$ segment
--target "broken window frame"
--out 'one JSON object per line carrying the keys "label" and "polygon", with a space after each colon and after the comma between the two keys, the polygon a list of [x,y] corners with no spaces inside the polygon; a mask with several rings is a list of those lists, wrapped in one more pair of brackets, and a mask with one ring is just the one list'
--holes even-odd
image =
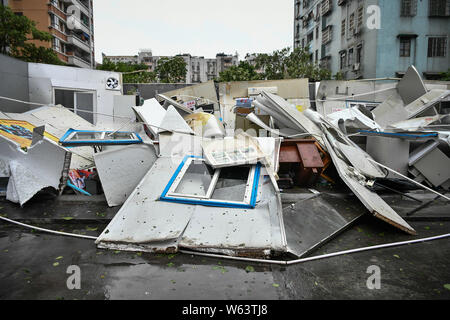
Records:
{"label": "broken window frame", "polygon": [[[143,141],[139,134],[134,132],[110,131],[81,130],[69,129],[59,141],[60,144],[65,147],[89,146],[100,145],[121,145],[138,144],[143,143]],[[74,135],[81,134],[100,134],[100,138],[94,138],[90,139],[88,138],[81,140],[71,140],[76,136]],[[109,138],[111,134],[120,134],[122,135],[127,134],[130,138],[123,138],[115,140],[114,138]]]}
{"label": "broken window frame", "polygon": [[175,202],[179,203],[205,205],[206,206],[223,207],[238,208],[251,209],[255,208],[259,181],[261,169],[261,165],[260,163],[250,166],[249,173],[247,180],[243,201],[233,201],[214,199],[211,198],[216,188],[220,175],[222,169],[216,169],[206,192],[205,196],[176,193],[175,191],[182,180],[190,165],[194,161],[203,161],[206,165],[206,160],[200,156],[186,155],[172,176],[159,199],[162,201]]}

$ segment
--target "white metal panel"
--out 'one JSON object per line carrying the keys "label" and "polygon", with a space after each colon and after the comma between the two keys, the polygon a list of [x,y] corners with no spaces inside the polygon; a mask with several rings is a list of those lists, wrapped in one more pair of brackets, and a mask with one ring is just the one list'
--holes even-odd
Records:
{"label": "white metal panel", "polygon": [[166,113],[166,110],[161,106],[157,100],[153,98],[154,99],[149,99],[144,102],[143,106],[132,107],[133,109],[138,115],[148,126],[150,131],[156,136],[158,132],[158,130],[161,125],[162,120],[163,120]]}
{"label": "white metal panel", "polygon": [[[22,205],[34,196],[37,192],[46,187],[52,187],[58,191],[60,182],[64,167],[64,163],[66,154],[65,150],[46,138],[43,139],[27,149],[27,153],[21,150],[19,145],[1,136],[0,137],[0,157],[4,162],[8,162],[11,172],[10,184],[14,184],[14,188],[8,191],[7,199],[13,201],[17,201]],[[11,192],[16,193],[17,196],[12,196]]]}
{"label": "white metal panel", "polygon": [[174,240],[178,239],[187,226],[196,205],[190,205],[158,201],[163,191],[182,159],[172,159],[164,157],[158,159],[126,201],[113,219],[96,241],[97,244],[118,243],[139,246],[142,250],[152,247],[152,243],[157,243]]}
{"label": "white metal panel", "polygon": [[385,201],[374,192],[371,191],[358,180],[356,179],[346,163],[338,157],[328,141],[326,137],[324,140],[326,144],[327,149],[340,176],[347,185],[371,213],[376,217],[410,234],[416,234],[416,231],[393,210]]}
{"label": "white metal panel", "polygon": [[157,131],[160,132],[169,131],[173,131],[181,133],[193,134],[194,133],[185,120],[181,116],[173,106],[169,106],[164,117],[161,122],[161,128]]}
{"label": "white metal panel", "polygon": [[156,152],[153,146],[144,144],[132,145],[124,147],[110,147],[108,150],[97,153],[94,156],[95,163],[106,199],[110,207],[123,204],[149,170],[156,160]]}
{"label": "white metal panel", "polygon": [[280,209],[271,204],[276,200],[276,195],[269,180],[264,179],[261,175],[258,189],[257,204],[254,209],[218,208],[213,207],[197,206],[179,244],[179,246],[198,250],[205,249],[214,249],[226,252],[232,251],[234,255],[239,255],[239,251],[256,251],[260,254],[266,250],[286,251],[281,229],[279,217]]}

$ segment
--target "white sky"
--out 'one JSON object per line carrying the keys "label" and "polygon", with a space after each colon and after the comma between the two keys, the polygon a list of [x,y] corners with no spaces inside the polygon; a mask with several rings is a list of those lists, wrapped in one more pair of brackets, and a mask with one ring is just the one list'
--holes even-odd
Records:
{"label": "white sky", "polygon": [[237,50],[240,59],[244,59],[246,53],[255,53],[270,52],[293,45],[294,0],[94,0],[94,29],[96,61],[101,62],[102,58],[102,52],[108,55],[136,55],[141,48],[151,49],[154,55],[173,55],[181,53],[189,53],[195,56],[203,56],[207,58],[214,58],[217,53],[222,52],[233,55]]}

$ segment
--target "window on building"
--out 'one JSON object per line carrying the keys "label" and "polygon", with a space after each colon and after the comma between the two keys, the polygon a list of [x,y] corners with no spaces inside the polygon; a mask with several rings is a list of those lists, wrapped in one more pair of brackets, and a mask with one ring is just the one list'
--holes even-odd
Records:
{"label": "window on building", "polygon": [[411,38],[400,38],[400,51],[399,56],[402,57],[410,57],[411,49]]}
{"label": "window on building", "polygon": [[316,33],[315,38],[318,39],[319,37],[319,27],[317,26],[315,30],[317,31],[315,31]]}
{"label": "window on building", "polygon": [[341,70],[345,68],[346,64],[346,51],[342,51],[340,54],[340,68]]}
{"label": "window on building", "polygon": [[348,55],[348,66],[352,66],[354,63],[354,51],[352,47],[350,50],[349,48]]}
{"label": "window on building", "polygon": [[358,14],[357,28],[359,29],[363,26],[364,12],[364,8],[361,4],[361,7],[360,5],[357,12]]}
{"label": "window on building", "polygon": [[23,16],[23,12],[15,12],[13,13],[17,16]]}
{"label": "window on building", "polygon": [[319,59],[319,52],[317,49],[315,52],[315,62],[317,63]]}
{"label": "window on building", "polygon": [[430,37],[428,40],[428,57],[444,57],[446,56],[447,46],[447,37]]}
{"label": "window on building", "polygon": [[341,23],[341,37],[345,37],[346,29],[346,19],[343,19]]}
{"label": "window on building", "polygon": [[93,113],[94,109],[94,98],[97,94],[93,91],[79,91],[68,89],[61,89],[57,88],[59,89],[54,89],[54,104],[60,104],[69,109],[77,115],[91,123],[94,123],[94,117]]}
{"label": "window on building", "polygon": [[357,47],[356,54],[356,63],[359,63],[359,65],[362,61],[362,45],[358,45]]}
{"label": "window on building", "polygon": [[350,35],[352,35],[355,29],[355,15],[356,14],[352,13],[349,18],[349,27]]}
{"label": "window on building", "polygon": [[53,49],[57,51],[61,51],[61,44],[60,39],[59,39],[55,37],[54,39],[53,37]]}
{"label": "window on building", "polygon": [[417,14],[417,0],[402,0],[401,3],[401,16],[405,17],[409,17],[414,16]]}
{"label": "window on building", "polygon": [[310,32],[307,36],[307,42],[308,44],[313,41],[314,37],[313,36],[313,32]]}
{"label": "window on building", "polygon": [[429,3],[429,16],[450,16],[450,0],[430,0]]}
{"label": "window on building", "polygon": [[302,48],[306,47],[305,46],[305,40],[303,37],[302,42]]}

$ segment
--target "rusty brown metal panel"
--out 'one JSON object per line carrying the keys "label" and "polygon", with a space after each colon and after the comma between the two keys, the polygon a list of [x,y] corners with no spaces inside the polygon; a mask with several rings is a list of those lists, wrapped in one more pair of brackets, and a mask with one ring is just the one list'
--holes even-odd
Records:
{"label": "rusty brown metal panel", "polygon": [[323,168],[324,166],[323,162],[318,151],[314,141],[310,141],[312,142],[304,143],[306,142],[297,143],[297,148],[301,158],[303,165],[304,168]]}
{"label": "rusty brown metal panel", "polygon": [[290,145],[286,146],[282,145],[280,149],[280,153],[279,162],[282,163],[299,163],[301,160],[297,147],[294,145]]}

